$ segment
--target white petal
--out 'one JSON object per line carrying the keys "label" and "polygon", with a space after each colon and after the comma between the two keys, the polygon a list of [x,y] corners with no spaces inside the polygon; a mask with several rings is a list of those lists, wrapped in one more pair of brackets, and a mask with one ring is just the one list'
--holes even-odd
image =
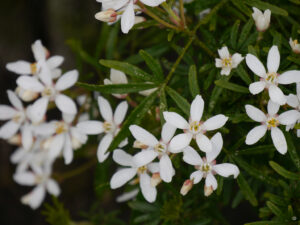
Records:
{"label": "white petal", "polygon": [[137,172],[135,168],[124,168],[126,169],[121,169],[115,173],[112,177],[110,181],[110,186],[113,190],[114,189],[118,188],[122,186],[129,181],[135,176]]}
{"label": "white petal", "polygon": [[146,173],[144,173],[140,175],[140,185],[142,193],[145,199],[149,202],[154,202],[156,198],[157,192],[156,188],[151,185],[151,180],[150,176]]}
{"label": "white petal", "polygon": [[233,175],[235,179],[239,174],[239,170],[237,166],[233,164],[227,163],[223,163],[221,164],[215,165],[213,166],[213,170],[218,174],[224,177],[230,177],[228,176]]}
{"label": "white petal", "polygon": [[195,165],[194,166],[198,165],[202,165],[203,163],[203,162],[200,156],[197,151],[192,148],[192,147],[189,146],[185,148],[183,152],[183,161],[191,165]]}
{"label": "white petal", "polygon": [[151,163],[147,165],[148,170],[152,173],[159,173],[160,171],[159,163],[157,162],[153,162],[155,163]]}
{"label": "white petal", "polygon": [[97,157],[100,163],[105,161],[109,155],[111,153],[106,151],[108,150],[108,149],[113,139],[113,136],[110,134],[106,134],[102,139],[99,144],[97,152]]}
{"label": "white petal", "polygon": [[55,85],[55,89],[61,91],[65,90],[71,87],[77,82],[78,78],[79,75],[77,70],[73,70],[66,73],[59,78]]}
{"label": "white petal", "polygon": [[89,135],[94,135],[98,134],[103,133],[103,123],[99,121],[84,121],[77,124],[77,128],[83,133]]}
{"label": "white petal", "polygon": [[58,109],[62,112],[68,114],[75,114],[77,113],[77,109],[76,105],[73,100],[69,97],[65,95],[61,94],[58,94],[55,99],[55,103]]}
{"label": "white petal", "polygon": [[191,105],[190,114],[192,121],[200,121],[202,117],[203,113],[204,106],[204,102],[203,98],[199,95],[197,95],[195,99],[193,101]]}
{"label": "white petal", "polygon": [[280,123],[281,124],[286,125],[290,125],[296,123],[296,121],[300,119],[300,115],[299,111],[295,110],[291,110],[287,111],[279,115],[278,119]]}
{"label": "white petal", "polygon": [[33,141],[33,137],[31,127],[29,124],[25,124],[21,129],[22,137],[22,145],[24,149],[30,149],[32,147]]}
{"label": "white petal", "polygon": [[160,176],[163,181],[168,183],[171,182],[172,178],[174,174],[174,169],[172,165],[172,163],[168,155],[166,154],[164,154],[160,159],[159,163],[160,169]]}
{"label": "white petal", "polygon": [[242,55],[238,53],[235,53],[232,57],[232,67],[235,68],[237,67],[244,58],[243,56],[242,58]]}
{"label": "white petal", "polygon": [[202,135],[201,133],[196,136],[196,141],[198,146],[201,151],[208,152],[212,151],[212,144],[208,137],[203,134]]}
{"label": "white petal", "polygon": [[134,165],[137,167],[140,167],[148,164],[154,160],[158,155],[154,150],[142,150],[142,151],[134,155],[133,158]]}
{"label": "white petal", "polygon": [[270,116],[274,116],[279,111],[280,105],[276,103],[275,103],[271,100],[269,100],[267,108],[268,112],[268,113]]}
{"label": "white petal", "polygon": [[120,149],[116,149],[115,151],[114,149],[113,156],[113,160],[120,165],[125,166],[133,166],[133,157],[131,155]]}
{"label": "white petal", "polygon": [[246,144],[249,145],[255,144],[257,142],[264,136],[267,130],[267,126],[265,125],[261,125],[256,127],[255,126],[252,130],[251,129],[247,135],[246,140]]}
{"label": "white petal", "polygon": [[175,127],[172,125],[168,123],[165,123],[162,128],[161,135],[162,139],[165,144],[169,143],[169,142],[174,135],[176,131],[176,127]]}
{"label": "white petal", "polygon": [[38,63],[38,65],[40,68],[40,72],[38,74],[39,79],[47,86],[52,86],[53,82],[52,81],[52,76],[50,68],[48,67],[45,61],[42,61]]}
{"label": "white petal", "polygon": [[169,123],[177,128],[182,129],[188,129],[189,127],[189,125],[187,121],[180,115],[174,112],[163,112],[164,119]]}
{"label": "white petal", "polygon": [[248,67],[252,70],[252,72],[261,77],[264,78],[266,74],[266,71],[263,65],[259,59],[255,56],[251,54],[247,54],[246,57],[246,63]]}
{"label": "white petal", "polygon": [[60,56],[54,56],[50,57],[47,61],[47,64],[50,69],[54,69],[58,67],[63,63],[64,59],[64,57]]}
{"label": "white petal", "polygon": [[221,68],[223,65],[222,64],[222,60],[218,58],[216,58],[215,61],[215,65],[217,68]]}
{"label": "white petal", "polygon": [[227,47],[225,46],[220,49],[218,49],[218,53],[221,59],[223,59],[230,58],[230,54]]}
{"label": "white petal", "polygon": [[52,179],[49,179],[46,184],[47,185],[47,189],[49,193],[55,196],[58,196],[60,193],[60,189],[57,182]]}
{"label": "white petal", "polygon": [[299,83],[300,81],[300,71],[298,70],[293,70],[285,72],[279,76],[278,77],[278,83],[280,84],[284,84]]}
{"label": "white petal", "polygon": [[8,97],[11,104],[17,109],[21,111],[22,109],[23,111],[23,105],[21,101],[18,97],[13,91],[9,90],[7,90]]}
{"label": "white petal", "polygon": [[279,153],[284,154],[287,152],[287,145],[285,137],[282,131],[277,127],[272,127],[271,130],[271,135],[273,142],[273,143],[275,147]]}
{"label": "white petal", "polygon": [[249,92],[250,90],[251,94],[255,95],[263,91],[266,85],[265,81],[260,81],[252,83],[251,83],[249,87]]}
{"label": "white petal", "polygon": [[165,0],[141,0],[142,3],[149,6],[154,7],[158,6],[159,5],[163,2],[165,2]]}
{"label": "white petal", "polygon": [[63,149],[63,154],[64,160],[66,165],[70,164],[73,159],[73,151],[71,141],[69,134],[66,135],[64,146]]}
{"label": "white petal", "polygon": [[45,193],[45,188],[41,185],[40,185],[35,188],[28,194],[24,196],[23,196],[21,200],[23,204],[27,204],[28,205],[33,209],[37,209],[41,204],[45,197],[46,191]]}
{"label": "white petal", "polygon": [[178,153],[182,151],[183,149],[189,145],[192,139],[192,134],[188,133],[181,133],[183,134],[179,134],[172,138],[171,142],[170,140],[169,148],[170,152],[174,153]]}
{"label": "white petal", "polygon": [[13,122],[15,121],[9,121],[5,123],[0,129],[0,138],[6,139],[10,138],[16,134],[20,127],[20,124],[18,123]]}
{"label": "white petal", "polygon": [[50,145],[49,154],[50,159],[53,160],[51,159],[56,159],[60,154],[64,144],[65,140],[65,134],[59,134],[61,135],[56,135],[53,139]]}
{"label": "white petal", "polygon": [[47,136],[45,137],[53,135],[55,133],[55,129],[56,129],[55,123],[43,123],[43,124],[36,126],[34,130],[35,131],[35,135],[40,136]]}
{"label": "white petal", "polygon": [[224,67],[223,69],[222,67],[221,74],[221,75],[225,75],[228,76],[230,74],[231,70],[231,68],[229,67]]}
{"label": "white petal", "polygon": [[36,184],[36,175],[34,173],[30,172],[21,172],[23,173],[18,173],[14,174],[13,178],[15,182],[21,185],[28,186],[34,186],[32,185]]}
{"label": "white petal", "polygon": [[113,115],[111,107],[109,102],[104,98],[100,96],[98,98],[98,104],[100,112],[105,121],[112,122],[113,120]]}
{"label": "white petal", "polygon": [[212,186],[213,190],[216,190],[218,185],[217,182],[216,178],[211,174],[213,173],[208,173],[207,177],[206,175],[205,186],[208,187]]}
{"label": "white petal", "polygon": [[20,76],[17,80],[17,85],[21,87],[26,90],[29,90],[35,92],[41,92],[45,89],[44,88],[43,84],[38,81],[38,80],[33,77],[25,76]]}
{"label": "white petal", "polygon": [[134,15],[133,1],[130,1],[125,10],[121,18],[121,28],[123,33],[127,34],[132,27],[133,27],[134,23],[135,13]]}
{"label": "white petal", "polygon": [[46,59],[46,50],[44,46],[43,46],[41,41],[39,40],[38,40],[34,42],[31,47],[32,47],[32,51],[34,55],[34,57],[36,60],[37,61]]}
{"label": "white petal", "polygon": [[213,130],[218,129],[224,126],[228,119],[229,118],[223,115],[224,114],[220,114],[215,116],[214,116],[204,122],[203,126],[205,130],[209,131]]}
{"label": "white petal", "polygon": [[212,150],[211,152],[207,152],[206,155],[207,162],[211,162],[216,159],[217,155],[218,156],[222,149],[223,145],[223,139],[221,133],[217,132],[211,139],[212,146]]}
{"label": "white petal", "polygon": [[269,51],[267,60],[267,64],[268,72],[273,73],[271,72],[275,72],[276,73],[279,67],[280,63],[280,54],[277,46],[273,45]]}
{"label": "white petal", "polygon": [[269,88],[269,93],[270,99],[274,102],[278,104],[283,105],[286,103],[287,99],[285,95],[283,93],[280,88],[274,85],[271,85]]}
{"label": "white petal", "polygon": [[17,112],[15,109],[9,106],[4,105],[0,105],[0,120],[7,120],[12,119]]}
{"label": "white petal", "polygon": [[266,120],[267,118],[265,114],[259,109],[251,105],[246,105],[245,107],[247,115],[253,120],[259,122],[267,121]]}
{"label": "white petal", "polygon": [[118,70],[112,69],[111,68],[110,74],[110,78],[112,83],[115,84],[124,84],[128,83],[127,78],[124,72]]}
{"label": "white petal", "polygon": [[38,123],[42,121],[43,120],[46,113],[48,107],[49,99],[45,97],[41,98],[40,98],[33,103],[29,108],[28,106],[26,111],[27,115],[33,123]]}
{"label": "white petal", "polygon": [[117,197],[116,201],[120,203],[121,202],[125,202],[134,198],[138,195],[139,191],[139,189],[137,188],[135,189],[131,190],[133,191],[126,192],[121,195]]}
{"label": "white petal", "polygon": [[196,184],[200,182],[203,177],[203,172],[199,170],[194,172],[190,175],[190,179],[193,180],[193,183]]}
{"label": "white petal", "polygon": [[131,125],[129,128],[131,132],[135,139],[148,146],[152,146],[153,148],[157,143],[158,145],[158,141],[155,136],[150,133],[146,130],[142,128],[139,126],[135,125]]}
{"label": "white petal", "polygon": [[128,109],[128,103],[125,101],[124,101],[120,103],[117,107],[114,114],[114,121],[116,125],[120,125],[123,122]]}
{"label": "white petal", "polygon": [[287,104],[292,107],[295,108],[299,107],[300,105],[300,104],[299,100],[297,96],[293,94],[289,94],[287,97]]}
{"label": "white petal", "polygon": [[75,114],[70,114],[62,113],[62,117],[64,122],[68,124],[71,124],[74,120],[76,116]]}
{"label": "white petal", "polygon": [[22,75],[28,75],[32,73],[30,63],[26,61],[20,60],[18,61],[6,64],[6,69],[12,72]]}

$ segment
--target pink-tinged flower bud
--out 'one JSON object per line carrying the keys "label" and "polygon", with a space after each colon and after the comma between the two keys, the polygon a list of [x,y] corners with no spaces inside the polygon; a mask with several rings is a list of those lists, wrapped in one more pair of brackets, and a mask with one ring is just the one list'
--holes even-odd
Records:
{"label": "pink-tinged flower bud", "polygon": [[135,140],[137,141],[134,141],[133,147],[136,148],[143,149],[147,149],[148,147],[148,146],[139,141]]}
{"label": "pink-tinged flower bud", "polygon": [[212,186],[206,187],[208,186],[204,186],[204,194],[206,197],[210,196],[213,192],[213,187]]}
{"label": "pink-tinged flower bud", "polygon": [[291,37],[289,41],[290,47],[291,47],[293,52],[297,54],[300,54],[300,44],[299,44],[297,39],[293,40],[292,39]]}
{"label": "pink-tinged flower bud", "polygon": [[268,8],[264,13],[258,9],[254,7],[253,8],[253,12],[252,16],[255,22],[257,30],[261,32],[267,30],[270,24],[271,16],[271,12]]}
{"label": "pink-tinged flower bud", "polygon": [[113,9],[107,9],[107,10],[99,12],[96,15],[95,13],[95,18],[100,21],[105,22],[115,22],[117,18],[117,14],[115,10]]}
{"label": "pink-tinged flower bud", "polygon": [[180,191],[180,193],[184,196],[192,189],[193,185],[193,181],[189,179],[185,181]]}
{"label": "pink-tinged flower bud", "polygon": [[154,173],[151,178],[151,184],[154,188],[155,187],[159,184],[160,184],[162,180],[159,173]]}

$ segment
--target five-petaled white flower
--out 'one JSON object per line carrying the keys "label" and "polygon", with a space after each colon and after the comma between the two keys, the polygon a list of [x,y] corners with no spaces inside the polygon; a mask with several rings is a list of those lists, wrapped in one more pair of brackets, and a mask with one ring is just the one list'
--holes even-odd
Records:
{"label": "five-petaled white flower", "polygon": [[163,114],[166,121],[177,128],[183,129],[185,133],[177,135],[171,140],[169,147],[169,151],[173,153],[177,153],[181,151],[188,146],[193,138],[196,139],[197,144],[200,149],[205,152],[210,152],[212,149],[212,145],[210,140],[205,134],[204,132],[218,129],[222,127],[227,122],[228,118],[222,114],[217,115],[203,122],[201,120],[203,114],[204,106],[204,102],[201,96],[198,94],[191,104],[190,113],[190,118],[188,123],[181,115],[174,112],[164,112]]}
{"label": "five-petaled white flower", "polygon": [[[121,125],[124,119],[128,109],[128,105],[126,101],[121,102],[117,107],[113,115],[112,109],[109,102],[103,97],[99,96],[98,99],[98,104],[100,112],[102,116],[105,121],[104,122],[96,121],[84,121],[76,124],[80,131],[88,135],[95,135],[105,133],[105,136],[101,140],[98,147],[97,155],[99,162],[105,161],[109,155],[109,152],[106,152],[111,143],[113,139],[118,133]],[[118,146],[120,147],[126,145],[126,139]]]}
{"label": "five-petaled white flower", "polygon": [[159,173],[159,167],[157,163],[153,163],[137,166],[135,163],[134,157],[119,149],[118,149],[113,152],[113,157],[114,161],[123,166],[130,167],[128,168],[123,168],[117,171],[112,177],[110,181],[110,185],[112,189],[119,188],[132,179],[138,174],[141,191],[145,199],[149,202],[154,202],[156,198],[157,192],[156,188],[151,183],[151,178],[148,173],[148,171],[152,173]]}
{"label": "five-petaled white flower", "polygon": [[174,135],[176,128],[166,122],[163,126],[161,134],[161,140],[159,141],[150,133],[144,129],[136,125],[131,125],[129,128],[132,134],[142,147],[147,149],[136,154],[133,158],[134,161],[137,166],[145,165],[153,161],[157,156],[159,159],[159,170],[161,179],[166,182],[171,182],[173,175],[174,177],[175,171],[173,167],[172,163],[169,157],[170,152],[168,149],[170,140]]}
{"label": "five-petaled white flower", "polygon": [[255,56],[251,54],[247,54],[246,58],[246,62],[248,66],[252,71],[252,72],[260,77],[260,81],[250,84],[249,89],[252,94],[255,95],[263,91],[265,88],[268,89],[269,95],[271,100],[276,103],[282,105],[286,103],[286,97],[277,84],[288,84],[300,82],[300,71],[296,70],[292,70],[285,72],[282,74],[277,73],[280,63],[280,54],[277,46],[272,46],[269,51],[268,55],[267,64],[268,72],[266,72],[265,68],[259,59]]}
{"label": "five-petaled white flower", "polygon": [[291,47],[293,52],[297,54],[300,54],[300,44],[299,44],[297,39],[293,40],[291,37],[289,40],[290,47]]}
{"label": "five-petaled white flower", "polygon": [[221,75],[225,75],[228,76],[233,68],[236,68],[239,64],[244,58],[238,53],[236,53],[231,56],[226,46],[225,46],[220,49],[218,49],[218,51],[220,58],[216,58],[215,61],[215,66],[219,68],[222,68],[221,73]]}
{"label": "five-petaled white flower", "polygon": [[[296,93],[297,93],[296,95],[292,94],[291,93],[288,97],[287,95],[287,104],[292,107],[296,109],[300,114],[300,83],[297,83],[296,86]],[[289,124],[286,128],[287,131],[293,128],[294,128],[295,124],[295,123],[290,125]],[[297,129],[297,136],[300,137],[300,129]],[[296,122],[300,123],[300,117],[299,120]]]}
{"label": "five-petaled white flower", "polygon": [[[105,85],[116,84],[127,84],[128,82],[127,77],[124,72],[118,70],[112,69],[110,71],[110,79],[104,79],[104,83]],[[112,94],[114,97],[122,99],[122,98],[126,98],[127,94]]]}
{"label": "five-petaled white flower", "polygon": [[[223,141],[222,137],[220,133],[217,133],[212,137],[211,142],[213,147],[211,152],[207,152],[205,157],[201,159],[201,158],[197,151],[193,149],[193,148],[189,146],[185,148],[183,152],[184,156],[183,155],[183,160],[187,163],[194,166],[197,170],[190,175],[190,180],[192,184],[196,184],[200,182],[205,177],[205,185],[204,190],[205,196],[209,196],[213,191],[217,189],[218,184],[216,178],[215,180],[214,174],[220,175],[224,177],[228,177],[232,175],[236,178],[239,174],[239,170],[237,166],[233,164],[229,163],[216,164],[215,160],[221,151],[223,145]],[[184,196],[187,192],[184,188],[186,184],[185,183],[181,192]]]}
{"label": "five-petaled white flower", "polygon": [[253,120],[262,123],[258,126],[249,131],[246,138],[246,144],[249,145],[255,144],[257,142],[264,136],[267,130],[271,130],[271,136],[275,147],[279,153],[284,154],[287,152],[287,145],[285,137],[282,131],[278,127],[280,124],[285,125],[290,125],[296,122],[300,117],[300,113],[296,110],[290,110],[283,113],[279,115],[276,114],[281,106],[269,100],[267,108],[268,113],[266,114],[259,109],[251,105],[246,105],[245,107],[247,115]]}
{"label": "five-petaled white flower", "polygon": [[252,16],[255,22],[257,30],[261,32],[267,30],[270,24],[271,15],[271,11],[268,9],[263,13],[258,9],[254,7],[253,6],[253,11]]}

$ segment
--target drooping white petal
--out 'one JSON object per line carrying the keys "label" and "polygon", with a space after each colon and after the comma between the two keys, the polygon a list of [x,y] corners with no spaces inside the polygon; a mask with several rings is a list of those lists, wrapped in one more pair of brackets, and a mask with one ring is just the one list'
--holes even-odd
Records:
{"label": "drooping white petal", "polygon": [[45,97],[42,97],[35,101],[31,106],[27,107],[27,108],[26,112],[29,119],[34,123],[38,123],[42,121],[46,113],[48,107],[49,99]]}
{"label": "drooping white petal", "polygon": [[122,186],[129,181],[135,176],[137,172],[135,168],[124,168],[126,169],[121,169],[115,173],[112,177],[110,181],[110,186],[113,190],[114,189],[118,188]]}
{"label": "drooping white petal", "polygon": [[113,120],[113,116],[112,109],[109,102],[104,98],[100,96],[98,98],[98,102],[99,110],[101,114],[105,121],[112,122]]}
{"label": "drooping white petal", "polygon": [[30,193],[22,197],[21,200],[22,203],[28,205],[33,209],[37,209],[41,204],[45,197],[46,191],[45,193],[45,188],[41,185],[40,185],[36,187]]}
{"label": "drooping white petal", "polygon": [[228,76],[230,74],[231,70],[231,68],[229,67],[223,67],[221,71],[221,75],[225,75]]}
{"label": "drooping white petal", "polygon": [[134,164],[136,167],[140,167],[148,164],[154,160],[158,155],[154,150],[143,150],[133,156],[133,160]]}
{"label": "drooping white petal", "polygon": [[47,60],[47,64],[50,69],[54,69],[58,67],[63,63],[64,59],[64,57],[60,56],[56,55],[58,56],[53,56],[48,59]]}
{"label": "drooping white petal", "polygon": [[51,179],[49,179],[46,184],[47,190],[49,193],[55,196],[58,196],[60,193],[60,189],[57,182],[55,180]]}
{"label": "drooping white petal", "polygon": [[244,58],[243,56],[242,58],[242,55],[238,53],[235,53],[232,57],[232,68],[236,68],[241,62]]}
{"label": "drooping white petal", "polygon": [[43,46],[41,41],[39,40],[37,40],[32,44],[31,49],[32,47],[32,51],[34,55],[35,60],[37,61],[46,59],[46,50],[44,46]]}
{"label": "drooping white petal", "polygon": [[267,118],[265,114],[259,109],[251,105],[246,105],[245,107],[247,115],[253,120],[259,122],[267,121],[266,120]]}
{"label": "drooping white petal", "polygon": [[239,174],[239,170],[237,166],[233,164],[229,163],[223,163],[221,164],[215,165],[213,166],[213,170],[218,174],[224,177],[230,177],[228,176],[233,175],[235,179]]}
{"label": "drooping white petal", "polygon": [[133,157],[131,155],[120,149],[116,149],[115,151],[114,149],[113,156],[113,160],[120,165],[125,166],[133,166]]}
{"label": "drooping white petal", "polygon": [[192,139],[192,134],[188,133],[181,133],[183,134],[179,134],[172,138],[171,142],[170,140],[169,148],[170,152],[174,153],[178,153],[182,151],[183,149],[189,145]]}
{"label": "drooping white petal", "polygon": [[296,123],[296,121],[300,119],[300,114],[298,110],[291,110],[287,111],[283,113],[278,116],[278,121],[279,119],[280,124],[286,125],[290,125]]}
{"label": "drooping white petal", "polygon": [[0,105],[0,120],[7,120],[12,119],[17,112],[15,109],[9,106],[4,105]]}
{"label": "drooping white petal", "polygon": [[171,182],[172,178],[174,174],[174,169],[172,165],[172,163],[168,155],[166,154],[164,154],[160,159],[159,163],[160,169],[160,176],[163,181],[168,183]]}
{"label": "drooping white petal", "polygon": [[208,152],[212,151],[212,144],[208,137],[203,134],[199,133],[198,135],[197,133],[196,140],[197,144],[200,150],[205,151],[203,152]]}
{"label": "drooping white petal", "polygon": [[162,139],[165,144],[169,143],[169,142],[174,135],[176,131],[176,127],[175,127],[172,125],[168,123],[165,123],[162,128],[161,135]]}
{"label": "drooping white petal", "polygon": [[30,172],[21,172],[23,173],[18,173],[14,174],[13,178],[15,182],[21,185],[28,186],[34,186],[32,185],[36,184],[36,175],[34,173]]}
{"label": "drooping white petal", "polygon": [[225,46],[220,49],[218,49],[218,53],[221,59],[223,59],[230,58],[230,54],[227,47]]}
{"label": "drooping white petal", "polygon": [[111,153],[106,151],[108,150],[108,149],[113,139],[113,136],[110,134],[106,134],[102,139],[99,144],[97,152],[97,157],[100,163],[105,161],[109,155]]}
{"label": "drooping white petal", "polygon": [[19,129],[21,124],[17,123],[15,123],[15,122],[11,120],[11,121],[6,122],[0,129],[0,138],[6,139],[10,138],[16,134]]}
{"label": "drooping white petal", "polygon": [[130,200],[134,198],[138,195],[139,191],[139,189],[137,188],[135,189],[131,190],[133,191],[126,192],[116,198],[116,201],[120,203],[121,202],[125,202]]}
{"label": "drooping white petal", "polygon": [[94,121],[88,120],[90,121],[84,121],[77,124],[77,128],[83,133],[89,135],[94,135],[98,134],[103,133],[103,123],[99,121]]}
{"label": "drooping white petal", "polygon": [[58,109],[62,112],[68,114],[75,114],[77,113],[77,109],[76,105],[73,100],[69,97],[65,95],[61,94],[58,94],[55,99],[55,103]]}
{"label": "drooping white petal", "polygon": [[16,92],[10,91],[12,90],[7,90],[8,97],[11,104],[17,109],[21,111],[22,109],[23,111],[23,105],[21,101],[15,93]]}
{"label": "drooping white petal", "polygon": [[204,102],[203,98],[199,95],[197,95],[193,101],[191,105],[190,112],[190,114],[192,121],[200,121],[202,117],[203,113],[204,106]]}
{"label": "drooping white petal", "polygon": [[266,74],[266,72],[265,68],[259,59],[255,56],[251,54],[247,54],[246,57],[246,63],[248,67],[249,67],[251,71],[252,69],[252,72],[261,77],[264,78]]}
{"label": "drooping white petal", "polygon": [[158,145],[158,141],[155,136],[150,133],[146,130],[142,128],[139,126],[135,125],[131,125],[129,128],[131,132],[135,139],[148,146],[152,146],[153,148],[157,143]]}
{"label": "drooping white petal", "polygon": [[134,12],[133,1],[131,0],[130,1],[125,10],[121,18],[121,29],[123,33],[127,34],[132,27],[133,27],[134,23],[135,14]]}
{"label": "drooping white petal", "polygon": [[217,182],[217,181],[213,174],[212,173],[208,173],[205,180],[205,186],[208,187],[212,186],[213,190],[216,190],[218,185]]}
{"label": "drooping white petal", "polygon": [[164,119],[169,123],[177,128],[182,129],[188,129],[189,127],[189,125],[187,121],[180,115],[174,112],[163,112]]}
{"label": "drooping white petal", "polygon": [[300,71],[298,70],[292,70],[290,71],[284,72],[284,73],[279,76],[278,75],[278,80],[277,80],[279,84],[284,84],[299,83],[300,81]]}
{"label": "drooping white petal", "polygon": [[71,141],[69,134],[66,134],[65,141],[63,148],[63,153],[64,161],[66,165],[70,164],[73,159],[73,151]]}
{"label": "drooping white petal", "polygon": [[269,88],[269,93],[270,99],[274,102],[278,104],[283,105],[286,103],[287,99],[285,95],[283,93],[280,88],[274,85],[271,85]]}
{"label": "drooping white petal", "polygon": [[222,149],[223,145],[223,139],[221,133],[217,132],[211,139],[212,146],[212,150],[211,152],[207,152],[206,155],[207,162],[211,162],[216,159],[217,155],[218,156]]}
{"label": "drooping white petal", "polygon": [[64,145],[65,139],[65,134],[58,134],[60,135],[56,135],[51,142],[49,152],[49,157],[52,161],[52,159],[56,159],[59,156]]}
{"label": "drooping white petal", "polygon": [[149,202],[154,202],[156,198],[157,192],[156,188],[151,185],[151,180],[150,176],[146,173],[144,173],[140,175],[140,185],[142,193],[145,199]]}
{"label": "drooping white petal", "polygon": [[28,75],[32,73],[30,63],[26,61],[20,60],[18,61],[6,64],[6,69],[12,72],[22,75]]}
{"label": "drooping white petal", "polygon": [[36,78],[27,76],[20,76],[17,80],[16,82],[18,86],[22,87],[23,89],[28,90],[35,92],[41,92],[45,89],[44,88],[43,84],[39,82]]}
{"label": "drooping white petal", "polygon": [[222,64],[222,60],[218,58],[216,58],[215,61],[215,65],[217,68],[221,68],[223,65]]}
{"label": "drooping white petal", "polygon": [[300,106],[300,104],[299,100],[297,96],[293,94],[289,94],[287,97],[287,104],[292,107],[295,108]]}
{"label": "drooping white petal", "polygon": [[282,131],[277,127],[272,127],[271,130],[271,135],[273,143],[275,147],[279,153],[284,154],[287,152],[287,145],[285,137]]}
{"label": "drooping white petal", "polygon": [[229,118],[223,115],[224,114],[220,114],[215,116],[214,116],[209,119],[205,121],[203,125],[204,129],[208,131],[218,129],[224,126],[228,119]]}
{"label": "drooping white petal", "polygon": [[259,81],[257,82],[251,83],[249,87],[249,92],[250,90],[251,94],[255,95],[263,91],[266,85],[266,82],[264,81]]}
{"label": "drooping white petal", "polygon": [[203,172],[199,170],[198,170],[194,172],[190,175],[190,179],[193,180],[193,183],[196,184],[200,182],[202,180],[203,176]]}
{"label": "drooping white petal", "polygon": [[183,161],[191,165],[195,165],[194,166],[198,165],[202,165],[203,163],[203,162],[200,156],[197,152],[197,151],[192,148],[192,147],[189,146],[185,148],[183,152]]}
{"label": "drooping white petal", "polygon": [[120,103],[117,107],[114,114],[114,121],[116,125],[120,125],[123,122],[128,109],[128,103],[125,101],[124,101]]}
{"label": "drooping white petal", "polygon": [[40,61],[38,64],[38,65],[40,68],[40,72],[38,73],[38,77],[42,82],[44,84],[47,86],[52,86],[53,82],[52,81],[52,76],[50,68],[48,67],[45,61]]}
{"label": "drooping white petal", "polygon": [[272,46],[268,53],[267,64],[268,72],[273,73],[271,72],[275,72],[276,73],[279,67],[280,63],[280,54],[277,46],[273,45],[275,46]]}
{"label": "drooping white petal", "polygon": [[246,144],[249,145],[255,144],[257,142],[264,136],[267,130],[267,126],[265,125],[261,125],[256,127],[255,127],[251,130],[249,132],[246,137]]}
{"label": "drooping white petal", "polygon": [[77,70],[73,70],[71,71],[70,71],[61,76],[57,81],[55,85],[55,89],[61,91],[65,90],[71,87],[77,82],[78,78],[79,75]]}
{"label": "drooping white petal", "polygon": [[275,103],[271,100],[269,100],[267,107],[268,113],[270,116],[274,116],[279,111],[280,105],[276,103]]}

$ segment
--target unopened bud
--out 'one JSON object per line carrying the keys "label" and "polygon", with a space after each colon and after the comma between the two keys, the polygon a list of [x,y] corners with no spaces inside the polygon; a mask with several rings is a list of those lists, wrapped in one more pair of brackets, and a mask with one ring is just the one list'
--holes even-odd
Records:
{"label": "unopened bud", "polygon": [[300,44],[299,44],[297,39],[293,40],[292,39],[291,37],[289,41],[290,47],[291,47],[293,52],[297,54],[300,54]]}
{"label": "unopened bud", "polygon": [[22,142],[21,135],[19,134],[17,134],[15,135],[9,139],[8,138],[8,143],[14,145],[21,146]]}
{"label": "unopened bud", "polygon": [[180,193],[184,196],[192,189],[193,185],[193,181],[189,179],[185,181],[180,191]]}
{"label": "unopened bud", "polygon": [[206,187],[208,186],[204,186],[204,194],[206,197],[210,196],[213,192],[213,187],[212,186]]}
{"label": "unopened bud", "polygon": [[36,99],[39,95],[37,92],[34,92],[30,90],[26,90],[20,87],[17,87],[16,90],[16,92],[21,99],[26,102],[32,101]]}
{"label": "unopened bud", "polygon": [[134,141],[133,147],[136,148],[143,149],[147,149],[148,147],[148,146],[139,141],[135,140],[137,141]]}
{"label": "unopened bud", "polygon": [[269,28],[271,16],[271,12],[268,8],[264,13],[258,9],[254,7],[253,8],[254,12],[253,12],[252,16],[255,22],[257,30],[261,32],[263,32]]}
{"label": "unopened bud", "polygon": [[115,10],[113,9],[107,9],[107,10],[99,12],[96,15],[95,13],[95,18],[100,21],[105,22],[115,22],[117,18],[117,14]]}
{"label": "unopened bud", "polygon": [[159,173],[154,173],[151,178],[151,185],[152,187],[156,187],[157,185],[161,183],[162,180]]}

